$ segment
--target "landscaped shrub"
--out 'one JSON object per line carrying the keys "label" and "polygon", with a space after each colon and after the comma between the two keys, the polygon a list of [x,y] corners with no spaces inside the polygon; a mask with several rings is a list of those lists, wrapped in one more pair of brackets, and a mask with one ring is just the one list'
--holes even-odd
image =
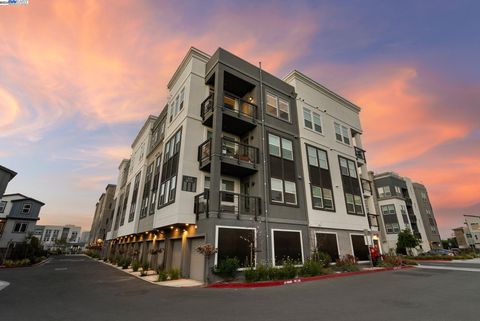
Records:
{"label": "landscaped shrub", "polygon": [[358,265],[357,264],[357,259],[353,256],[349,254],[345,255],[346,256],[341,257],[336,260],[336,266],[335,268],[340,271],[349,272],[358,271],[359,269]]}
{"label": "landscaped shrub", "polygon": [[331,262],[331,259],[330,255],[324,252],[321,252],[316,249],[312,252],[311,259],[318,262],[323,266],[321,267],[327,267],[329,266]]}
{"label": "landscaped shrub", "polygon": [[141,265],[139,261],[135,260],[132,263],[132,268],[133,272],[137,272],[139,269]]}
{"label": "landscaped shrub", "polygon": [[388,254],[384,255],[383,256],[383,260],[380,264],[380,266],[385,267],[392,267],[401,266],[402,264],[402,258],[399,256]]}
{"label": "landscaped shrub", "polygon": [[305,261],[303,265],[300,269],[299,271],[299,275],[304,276],[316,276],[322,274],[323,263],[313,259],[312,258],[305,260]]}
{"label": "landscaped shrub", "polygon": [[245,280],[248,282],[254,282],[259,281],[259,274],[257,270],[253,267],[249,267],[245,270],[244,275],[245,273]]}
{"label": "landscaped shrub", "polygon": [[168,273],[169,279],[172,280],[176,280],[180,278],[180,270],[178,269],[171,269]]}
{"label": "landscaped shrub", "polygon": [[236,258],[227,258],[227,259],[220,261],[218,264],[214,269],[214,273],[225,279],[234,279],[237,273],[238,267],[239,269],[240,264],[239,260]]}
{"label": "landscaped shrub", "polygon": [[159,282],[166,281],[167,281],[169,276],[167,272],[163,270],[158,270],[158,280]]}
{"label": "landscaped shrub", "polygon": [[419,264],[415,261],[409,260],[403,260],[403,264],[406,265],[417,265]]}
{"label": "landscaped shrub", "polygon": [[29,266],[31,263],[30,259],[23,259],[21,260],[5,260],[4,264],[6,268],[7,267],[16,267]]}
{"label": "landscaped shrub", "polygon": [[120,259],[116,261],[116,265],[120,267],[124,266],[123,265],[124,260],[125,260],[124,258],[120,258]]}
{"label": "landscaped shrub", "polygon": [[122,260],[122,264],[121,265],[122,269],[128,269],[128,267],[129,267],[131,263],[131,259],[130,258],[126,258]]}
{"label": "landscaped shrub", "polygon": [[291,279],[296,277],[297,275],[297,269],[293,260],[288,259],[283,262],[282,268],[281,266],[276,272],[276,277],[279,279]]}
{"label": "landscaped shrub", "polygon": [[149,269],[149,263],[147,262],[143,262],[142,265],[141,276],[146,276]]}
{"label": "landscaped shrub", "polygon": [[446,260],[450,261],[454,259],[456,257],[452,256],[440,255],[432,256],[428,256],[424,255],[426,256],[405,256],[405,258],[412,260]]}

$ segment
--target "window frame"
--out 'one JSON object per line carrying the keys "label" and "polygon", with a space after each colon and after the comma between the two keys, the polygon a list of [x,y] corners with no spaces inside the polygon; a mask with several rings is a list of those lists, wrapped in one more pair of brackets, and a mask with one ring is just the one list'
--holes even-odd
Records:
{"label": "window frame", "polygon": [[317,247],[318,241],[318,234],[326,234],[335,235],[338,256],[341,257],[341,254],[338,239],[338,233],[336,232],[330,232],[319,230],[320,231],[315,231],[315,249],[318,249],[318,245]]}
{"label": "window frame", "polygon": [[[26,215],[30,214],[32,207],[32,203],[25,203],[22,208],[21,213]],[[26,212],[25,210],[28,205],[28,209]]]}
{"label": "window frame", "polygon": [[272,262],[274,267],[280,267],[284,265],[278,265],[276,264],[275,255],[275,233],[276,231],[283,232],[294,232],[299,233],[300,237],[300,245],[302,261],[301,264],[294,265],[297,266],[301,266],[305,263],[304,252],[303,239],[302,230],[284,229],[272,228],[270,234],[271,232],[271,240],[272,258]]}
{"label": "window frame", "polygon": [[[318,134],[322,134],[323,136],[323,127],[322,118],[320,114],[306,107],[303,107],[303,127],[308,130],[312,131]],[[311,123],[311,127],[307,126],[307,121]],[[310,119],[309,120],[305,119],[307,114]],[[319,130],[315,129],[317,125],[321,129]],[[318,124],[315,120],[316,117],[318,120]]]}
{"label": "window frame", "polygon": [[[219,246],[218,242],[219,240],[219,228],[232,229],[254,230],[254,247],[256,250],[257,246],[257,229],[254,227],[248,227],[232,226],[220,225],[216,225],[215,228],[215,247],[217,250]],[[217,251],[214,256],[214,265],[217,266],[218,264],[218,249]],[[254,265],[256,268],[257,262],[257,255],[255,250],[253,254],[254,256]],[[248,269],[248,267],[245,267],[237,269],[237,271],[243,271],[247,269]]]}
{"label": "window frame", "polygon": [[[292,113],[290,101],[279,96],[267,90],[265,95],[266,99],[266,101],[265,99],[266,105],[265,114],[276,118],[289,123],[292,123]],[[272,105],[268,103],[268,100],[269,96],[275,100],[275,106]],[[284,103],[287,108],[287,112],[281,110],[281,103]],[[288,120],[280,116],[282,111],[284,114],[285,112],[288,116]],[[269,106],[271,106],[275,108],[275,114],[269,111]]]}
{"label": "window frame", "polygon": [[7,201],[0,201],[0,213],[4,213],[5,210],[8,203]]}
{"label": "window frame", "polygon": [[[350,131],[348,127],[338,122],[334,121],[334,130],[336,142],[338,142],[348,146],[352,146],[351,145],[352,140]],[[337,132],[337,127],[339,130],[339,132]],[[341,138],[340,140],[338,136],[342,137]],[[348,142],[344,141],[347,140]],[[346,136],[345,134],[346,131]]]}

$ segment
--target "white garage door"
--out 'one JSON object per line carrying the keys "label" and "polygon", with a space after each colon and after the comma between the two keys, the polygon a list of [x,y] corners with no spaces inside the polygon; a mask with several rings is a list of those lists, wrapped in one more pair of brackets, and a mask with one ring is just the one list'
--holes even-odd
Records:
{"label": "white garage door", "polygon": [[190,249],[191,249],[190,256],[190,278],[203,282],[204,278],[204,256],[197,251],[196,249],[200,246],[204,244],[204,238],[195,238],[191,240],[191,244]]}
{"label": "white garage door", "polygon": [[181,240],[176,240],[172,241],[172,259],[171,268],[174,269],[181,269],[182,246],[182,240],[180,239]]}

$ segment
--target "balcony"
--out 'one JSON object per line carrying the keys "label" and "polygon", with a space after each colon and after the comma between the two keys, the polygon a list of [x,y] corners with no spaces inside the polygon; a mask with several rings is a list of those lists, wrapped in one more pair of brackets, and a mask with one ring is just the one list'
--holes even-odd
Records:
{"label": "balcony", "polygon": [[363,178],[361,178],[362,188],[364,196],[372,196],[372,188],[371,183],[370,181]]}
{"label": "balcony", "polygon": [[[221,107],[223,112],[223,131],[238,135],[242,135],[256,127],[258,116],[258,109],[256,105],[250,102],[225,92],[223,106]],[[212,127],[213,121],[214,104],[213,93],[212,93],[201,103],[201,113],[202,121],[205,126]]]}
{"label": "balcony", "polygon": [[379,215],[378,214],[374,214],[368,213],[367,215],[370,229],[374,229],[378,230],[379,227],[378,218]]}
{"label": "balcony", "polygon": [[364,164],[366,163],[365,150],[362,149],[357,147],[354,147],[356,158],[359,162]]}
{"label": "balcony", "polygon": [[[258,171],[257,165],[259,162],[259,152],[258,148],[246,144],[240,143],[228,138],[222,138],[221,143],[221,174],[226,175],[240,177],[250,176]],[[198,149],[198,158],[200,170],[210,172],[212,149],[212,140],[210,139],[201,144]]]}
{"label": "balcony", "polygon": [[[261,214],[261,199],[258,197],[224,191],[220,191],[219,207],[219,217],[223,214],[228,214],[236,216],[237,219],[240,219],[242,215],[249,216],[253,216],[256,221]],[[207,218],[209,217],[211,205],[209,196],[209,192],[208,190],[203,193],[196,195],[194,202],[194,211],[198,220],[201,213]]]}

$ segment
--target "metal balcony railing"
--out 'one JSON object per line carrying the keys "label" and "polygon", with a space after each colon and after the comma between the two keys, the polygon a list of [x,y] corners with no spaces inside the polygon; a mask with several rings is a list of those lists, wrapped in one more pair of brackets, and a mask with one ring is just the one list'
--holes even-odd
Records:
{"label": "metal balcony railing", "polygon": [[370,228],[374,227],[378,228],[379,227],[378,216],[380,215],[376,214],[369,213],[367,214],[369,225]]}
{"label": "metal balcony railing", "polygon": [[354,148],[355,152],[355,153],[357,160],[360,160],[364,162],[365,163],[366,163],[365,150],[364,150],[360,148],[355,146]]}
{"label": "metal balcony railing", "polygon": [[[240,118],[247,118],[253,121],[258,118],[258,109],[257,105],[225,92],[224,95],[223,110],[232,112],[236,114]],[[213,96],[212,92],[201,104],[201,116],[204,121],[214,109]]]}
{"label": "metal balcony railing", "polygon": [[[228,138],[222,138],[221,142],[222,146],[222,157],[236,160],[238,163],[243,162],[254,164],[259,164],[259,149],[253,146],[246,144],[240,143]],[[198,160],[202,166],[211,158],[212,152],[212,140],[208,139],[199,146],[198,151]]]}
{"label": "metal balcony railing", "polygon": [[[249,215],[254,216],[255,220],[261,215],[261,200],[259,197],[247,195],[224,191],[220,191],[219,206],[219,213],[226,213],[235,214],[239,220],[241,215]],[[204,193],[198,194],[195,198],[194,211],[197,216],[197,221],[200,214],[204,214],[208,219],[210,208],[210,202],[209,191],[205,191]]]}

